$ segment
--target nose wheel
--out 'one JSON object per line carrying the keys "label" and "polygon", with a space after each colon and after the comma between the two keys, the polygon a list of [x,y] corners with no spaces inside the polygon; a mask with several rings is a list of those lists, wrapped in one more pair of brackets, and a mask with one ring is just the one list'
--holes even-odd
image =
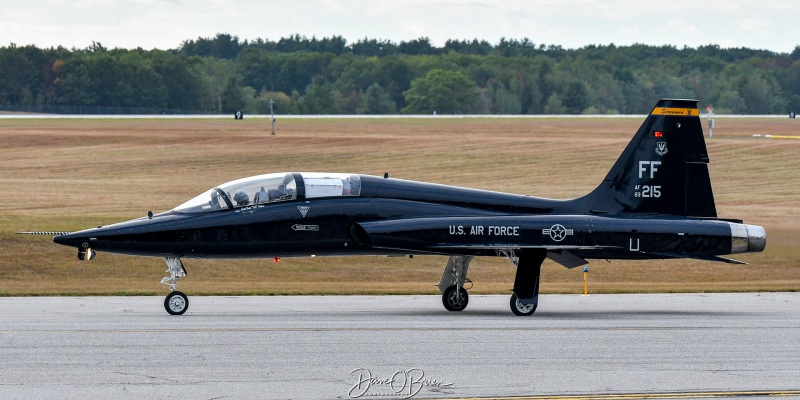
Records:
{"label": "nose wheel", "polygon": [[168,313],[172,315],[182,315],[188,308],[189,303],[188,298],[185,294],[179,291],[174,291],[166,296],[164,303],[165,308]]}

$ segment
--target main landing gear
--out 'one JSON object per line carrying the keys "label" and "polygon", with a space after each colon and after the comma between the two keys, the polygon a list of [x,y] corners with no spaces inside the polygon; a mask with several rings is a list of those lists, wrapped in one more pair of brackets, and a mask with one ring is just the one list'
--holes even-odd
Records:
{"label": "main landing gear", "polygon": [[513,313],[518,316],[527,316],[532,315],[535,311],[537,307],[537,303],[527,304],[523,304],[517,296],[516,294],[512,294],[510,300],[510,306]]}
{"label": "main landing gear", "polygon": [[[538,304],[539,285],[542,263],[547,256],[547,249],[525,249],[498,252],[499,255],[503,255],[512,261],[517,268],[513,292],[510,299],[510,309],[516,316],[530,316],[535,312]],[[442,296],[442,302],[447,311],[461,311],[465,309],[469,301],[469,296],[464,284],[471,281],[467,278],[468,267],[474,256],[450,256],[438,285]]]}
{"label": "main landing gear", "polygon": [[177,290],[177,281],[182,277],[187,276],[186,271],[179,257],[165,257],[164,259],[168,267],[166,272],[170,273],[170,277],[164,277],[161,281],[162,284],[170,285],[171,293],[166,296],[164,303],[165,308],[168,313],[172,315],[181,315],[187,311],[189,304],[188,297],[183,293]]}
{"label": "main landing gear", "polygon": [[518,316],[530,316],[535,312],[538,304],[539,285],[541,269],[541,265],[547,256],[547,249],[526,249],[517,251],[516,255],[512,254],[507,258],[510,258],[517,268],[514,285],[513,293],[510,299],[510,307],[512,312]]}

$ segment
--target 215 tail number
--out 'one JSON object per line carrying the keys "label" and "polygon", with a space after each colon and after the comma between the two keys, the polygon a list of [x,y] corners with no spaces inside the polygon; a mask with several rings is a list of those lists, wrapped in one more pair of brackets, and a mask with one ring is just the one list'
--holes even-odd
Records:
{"label": "215 tail number", "polygon": [[642,186],[637,185],[637,192],[635,193],[635,197],[648,198],[661,198],[661,185],[640,185]]}

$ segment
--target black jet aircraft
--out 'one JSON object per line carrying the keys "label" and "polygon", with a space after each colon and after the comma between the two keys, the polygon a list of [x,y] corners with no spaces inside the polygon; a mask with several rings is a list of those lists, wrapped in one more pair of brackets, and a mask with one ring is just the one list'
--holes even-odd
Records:
{"label": "black jet aircraft", "polygon": [[660,99],[600,185],[584,197],[567,200],[557,200],[366,175],[333,173],[275,173],[234,180],[207,191],[169,211],[121,223],[55,236],[55,243],[78,248],[78,259],[91,260],[97,251],[164,258],[170,275],[161,281],[172,289],[165,301],[166,312],[176,315],[186,312],[189,298],[177,290],[178,280],[186,275],[182,258],[220,259],[375,255],[450,255],[439,283],[445,309],[458,312],[467,306],[468,296],[464,286],[470,262],[475,256],[497,256],[509,258],[517,268],[509,307],[515,315],[531,315],[537,309],[541,263],[548,258],[571,269],[587,263],[586,259],[626,259],[631,260],[688,258],[736,263],[722,255],[762,251],[766,244],[765,229],[736,220],[718,218],[707,166],[709,162],[696,100]]}

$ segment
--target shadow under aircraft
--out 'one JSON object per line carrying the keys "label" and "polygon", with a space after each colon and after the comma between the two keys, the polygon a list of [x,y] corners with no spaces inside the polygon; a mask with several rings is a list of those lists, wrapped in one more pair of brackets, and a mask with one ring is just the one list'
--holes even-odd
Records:
{"label": "shadow under aircraft", "polygon": [[477,256],[506,257],[517,268],[509,307],[515,315],[532,315],[537,308],[541,266],[546,257],[571,269],[586,264],[588,259],[620,259],[639,260],[685,258],[738,263],[722,255],[763,251],[767,242],[763,227],[743,224],[740,220],[718,218],[708,171],[709,161],[696,100],[661,99],[654,108],[598,187],[583,197],[567,200],[553,200],[528,196],[365,175],[333,173],[275,173],[234,180],[211,189],[169,211],[121,223],[54,236],[55,243],[78,248],[78,258],[89,261],[99,252],[164,258],[170,275],[162,280],[171,290],[164,303],[168,314],[182,315],[190,304],[186,295],[176,289],[179,280],[187,274],[181,259],[194,258],[217,259],[381,255],[449,255],[439,285],[445,309],[456,312],[466,308],[469,298],[465,285],[471,260]]}

